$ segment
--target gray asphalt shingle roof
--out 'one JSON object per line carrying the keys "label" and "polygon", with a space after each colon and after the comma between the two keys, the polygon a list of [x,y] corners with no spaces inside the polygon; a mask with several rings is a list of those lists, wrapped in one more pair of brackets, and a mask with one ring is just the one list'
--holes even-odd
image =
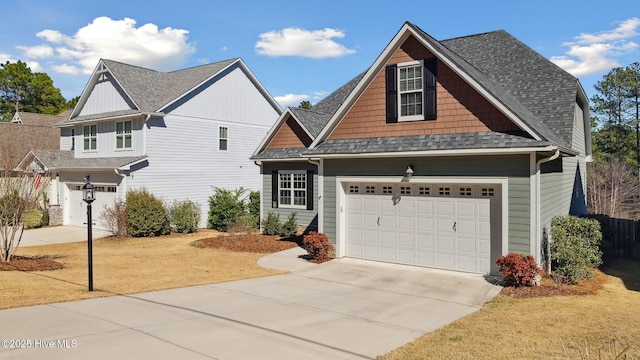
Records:
{"label": "gray asphalt shingle roof", "polygon": [[73,151],[55,150],[47,150],[37,149],[31,151],[48,169],[69,169],[73,168],[92,169],[115,169],[143,160],[147,156],[129,157],[90,158],[74,158]]}
{"label": "gray asphalt shingle roof", "polygon": [[118,112],[76,116],[59,123],[59,125],[68,124],[76,122],[103,118],[111,116],[138,113],[142,112],[149,113],[159,112],[166,105],[178,99],[185,94],[218,73],[226,67],[239,60],[239,57],[227,60],[170,72],[162,72],[106,59],[100,59],[114,78],[139,109],[122,110]]}
{"label": "gray asphalt shingle roof", "polygon": [[[578,80],[503,30],[445,40],[439,42],[412,23],[406,24],[440,56],[458,68],[502,106],[515,115],[533,134],[509,134],[490,132],[463,134],[429,135],[362,139],[326,140],[311,150],[305,151],[303,155],[372,153],[453,149],[497,148],[556,145],[570,150],[572,142],[575,105],[579,89]],[[309,128],[313,128],[313,135],[317,136],[362,78],[363,73],[313,107],[311,111],[295,110],[294,115]],[[256,158],[266,158],[271,154],[279,158],[286,153],[273,150],[263,151]],[[311,115],[312,110],[320,115]],[[536,140],[531,137],[537,137],[543,140]]]}
{"label": "gray asphalt shingle roof", "polygon": [[313,149],[303,152],[304,155],[351,154],[418,151],[435,150],[448,150],[453,149],[457,150],[487,148],[515,148],[535,146],[536,147],[550,145],[549,141],[541,141],[521,136],[503,133],[491,132],[479,132],[477,133],[443,134],[431,135],[402,136],[349,139],[327,140]]}
{"label": "gray asphalt shingle roof", "polygon": [[139,106],[139,111],[154,112],[159,110],[165,105],[176,99],[237,60],[237,58],[227,60],[170,72],[162,72],[131,65],[111,60],[103,59],[102,61],[111,73],[127,92],[134,102]]}

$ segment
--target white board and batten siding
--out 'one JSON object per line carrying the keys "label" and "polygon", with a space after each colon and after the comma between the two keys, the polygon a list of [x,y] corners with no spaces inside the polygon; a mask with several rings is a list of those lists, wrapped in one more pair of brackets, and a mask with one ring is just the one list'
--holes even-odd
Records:
{"label": "white board and batten siding", "polygon": [[91,115],[122,110],[128,110],[134,108],[123,95],[124,93],[117,84],[110,74],[103,74],[95,85],[80,112],[79,116]]}
{"label": "white board and batten siding", "polygon": [[244,71],[237,64],[222,76],[210,80],[210,86],[169,112],[173,115],[191,118],[212,119],[251,126],[264,127],[270,129],[279,115],[278,111],[274,109],[273,104],[266,100],[263,93],[259,91]]}

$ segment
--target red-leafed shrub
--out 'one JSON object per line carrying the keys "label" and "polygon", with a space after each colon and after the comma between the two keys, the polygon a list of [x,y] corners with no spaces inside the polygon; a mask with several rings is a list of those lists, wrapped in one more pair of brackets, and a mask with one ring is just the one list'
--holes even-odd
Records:
{"label": "red-leafed shrub", "polygon": [[516,287],[523,286],[531,286],[538,276],[544,275],[542,271],[537,265],[533,256],[516,253],[510,253],[505,256],[501,257],[497,260],[497,265],[500,265],[500,270],[507,285]]}
{"label": "red-leafed shrub", "polygon": [[311,232],[309,234],[304,236],[302,241],[303,245],[311,257],[317,261],[322,262],[326,261],[330,259],[330,254],[333,249],[333,245],[329,241],[327,235],[323,233]]}

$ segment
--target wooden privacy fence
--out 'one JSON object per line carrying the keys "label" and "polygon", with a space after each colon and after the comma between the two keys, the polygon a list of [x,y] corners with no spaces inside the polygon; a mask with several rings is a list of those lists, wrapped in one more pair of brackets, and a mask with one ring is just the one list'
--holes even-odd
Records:
{"label": "wooden privacy fence", "polygon": [[586,217],[598,220],[600,223],[603,236],[603,240],[607,240],[612,243],[615,256],[630,257],[640,257],[640,221],[636,220],[614,218],[604,215],[587,215]]}

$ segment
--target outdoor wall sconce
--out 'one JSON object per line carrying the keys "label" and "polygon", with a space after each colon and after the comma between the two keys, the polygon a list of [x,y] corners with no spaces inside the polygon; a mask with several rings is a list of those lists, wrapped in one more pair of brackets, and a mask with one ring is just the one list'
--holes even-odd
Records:
{"label": "outdoor wall sconce", "polygon": [[405,175],[407,179],[407,180],[411,180],[412,176],[414,173],[414,171],[412,165],[409,165],[406,170]]}

